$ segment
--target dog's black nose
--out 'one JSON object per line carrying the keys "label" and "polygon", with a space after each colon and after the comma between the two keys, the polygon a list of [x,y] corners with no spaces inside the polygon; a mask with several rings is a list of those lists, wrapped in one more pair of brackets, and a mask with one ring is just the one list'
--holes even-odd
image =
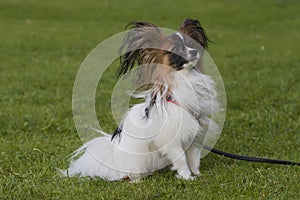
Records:
{"label": "dog's black nose", "polygon": [[195,50],[191,50],[188,52],[192,55],[190,56],[196,56],[197,55],[197,51]]}

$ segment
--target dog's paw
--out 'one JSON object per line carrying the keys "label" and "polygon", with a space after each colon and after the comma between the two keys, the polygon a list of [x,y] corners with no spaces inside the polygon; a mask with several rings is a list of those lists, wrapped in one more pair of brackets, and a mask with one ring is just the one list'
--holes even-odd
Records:
{"label": "dog's paw", "polygon": [[191,172],[188,170],[181,170],[177,171],[178,173],[176,175],[177,178],[179,179],[190,180],[194,180],[194,177],[191,176]]}
{"label": "dog's paw", "polygon": [[175,166],[173,166],[169,169],[172,171],[177,171],[177,170]]}
{"label": "dog's paw", "polygon": [[196,176],[200,176],[201,174],[198,168],[197,170],[193,170],[192,173],[192,174]]}
{"label": "dog's paw", "polygon": [[195,177],[190,175],[188,176],[184,176],[177,174],[175,175],[177,179],[191,180],[195,180],[197,178]]}

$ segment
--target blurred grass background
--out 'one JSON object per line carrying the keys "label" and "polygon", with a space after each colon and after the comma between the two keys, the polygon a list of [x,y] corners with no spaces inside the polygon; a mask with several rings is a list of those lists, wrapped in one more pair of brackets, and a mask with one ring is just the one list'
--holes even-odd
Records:
{"label": "blurred grass background", "polygon": [[[235,1],[231,0],[217,1],[170,1],[102,1],[90,0],[86,1],[56,0],[49,1],[27,0],[0,0],[0,154],[0,198],[5,199],[236,199],[300,199],[300,167],[293,167],[242,162],[220,157],[210,154],[202,160],[201,170],[202,174],[196,181],[184,181],[175,179],[173,171],[160,172],[146,178],[136,185],[125,182],[107,182],[98,180],[58,178],[56,168],[67,168],[69,155],[82,144],[76,132],[72,117],[71,103],[73,83],[80,64],[91,50],[102,41],[111,36],[124,30],[125,25],[132,20],[149,21],[159,26],[177,30],[182,19],[190,17],[200,20],[212,42],[209,52],[219,68],[225,84],[228,102],[226,123],[222,134],[216,146],[217,148],[239,154],[299,161],[300,149],[300,55],[300,2],[295,0]],[[113,85],[113,70],[106,72],[106,87],[99,88],[97,95],[97,109],[100,120],[106,130],[113,130],[115,126],[110,114],[109,90]]]}

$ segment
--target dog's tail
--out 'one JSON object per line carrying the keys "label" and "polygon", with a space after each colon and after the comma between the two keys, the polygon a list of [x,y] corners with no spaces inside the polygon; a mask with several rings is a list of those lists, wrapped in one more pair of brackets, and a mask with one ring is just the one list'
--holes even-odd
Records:
{"label": "dog's tail", "polygon": [[118,170],[115,167],[116,162],[114,160],[114,147],[110,140],[111,138],[107,136],[102,137],[98,137],[86,143],[74,152],[71,158],[71,162],[70,167],[66,170],[60,172],[66,177],[72,177],[76,176],[83,177],[99,177],[103,179],[112,181],[119,180],[127,175],[126,173]]}
{"label": "dog's tail", "polygon": [[[94,129],[95,131],[100,132],[102,136],[93,139],[83,145],[72,154],[70,166],[67,170],[58,170],[65,177],[90,177],[92,178],[97,177],[106,180],[113,181],[125,179],[137,180],[151,173],[157,169],[159,169],[166,165],[160,157],[160,155],[156,152],[146,154],[137,152],[143,152],[142,147],[148,147],[144,145],[133,148],[137,145],[131,145],[132,143],[128,139],[124,138],[127,143],[123,143],[118,140],[112,140],[113,136],[98,130]],[[158,163],[157,166],[150,162],[153,158]]]}

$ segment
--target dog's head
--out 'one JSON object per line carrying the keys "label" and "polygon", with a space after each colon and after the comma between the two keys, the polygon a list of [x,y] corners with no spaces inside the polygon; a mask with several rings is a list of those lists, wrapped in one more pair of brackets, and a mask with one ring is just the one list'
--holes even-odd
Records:
{"label": "dog's head", "polygon": [[123,42],[120,49],[120,54],[122,54],[124,50],[126,51],[120,58],[121,63],[118,72],[118,76],[125,74],[134,67],[135,63],[139,65],[150,64],[162,64],[178,71],[190,67],[196,68],[201,73],[201,61],[204,50],[208,48],[208,38],[205,31],[198,20],[189,19],[185,19],[181,25],[178,32],[168,35],[164,34],[158,27],[153,24],[146,22],[133,22],[127,25],[131,27],[131,28]]}

